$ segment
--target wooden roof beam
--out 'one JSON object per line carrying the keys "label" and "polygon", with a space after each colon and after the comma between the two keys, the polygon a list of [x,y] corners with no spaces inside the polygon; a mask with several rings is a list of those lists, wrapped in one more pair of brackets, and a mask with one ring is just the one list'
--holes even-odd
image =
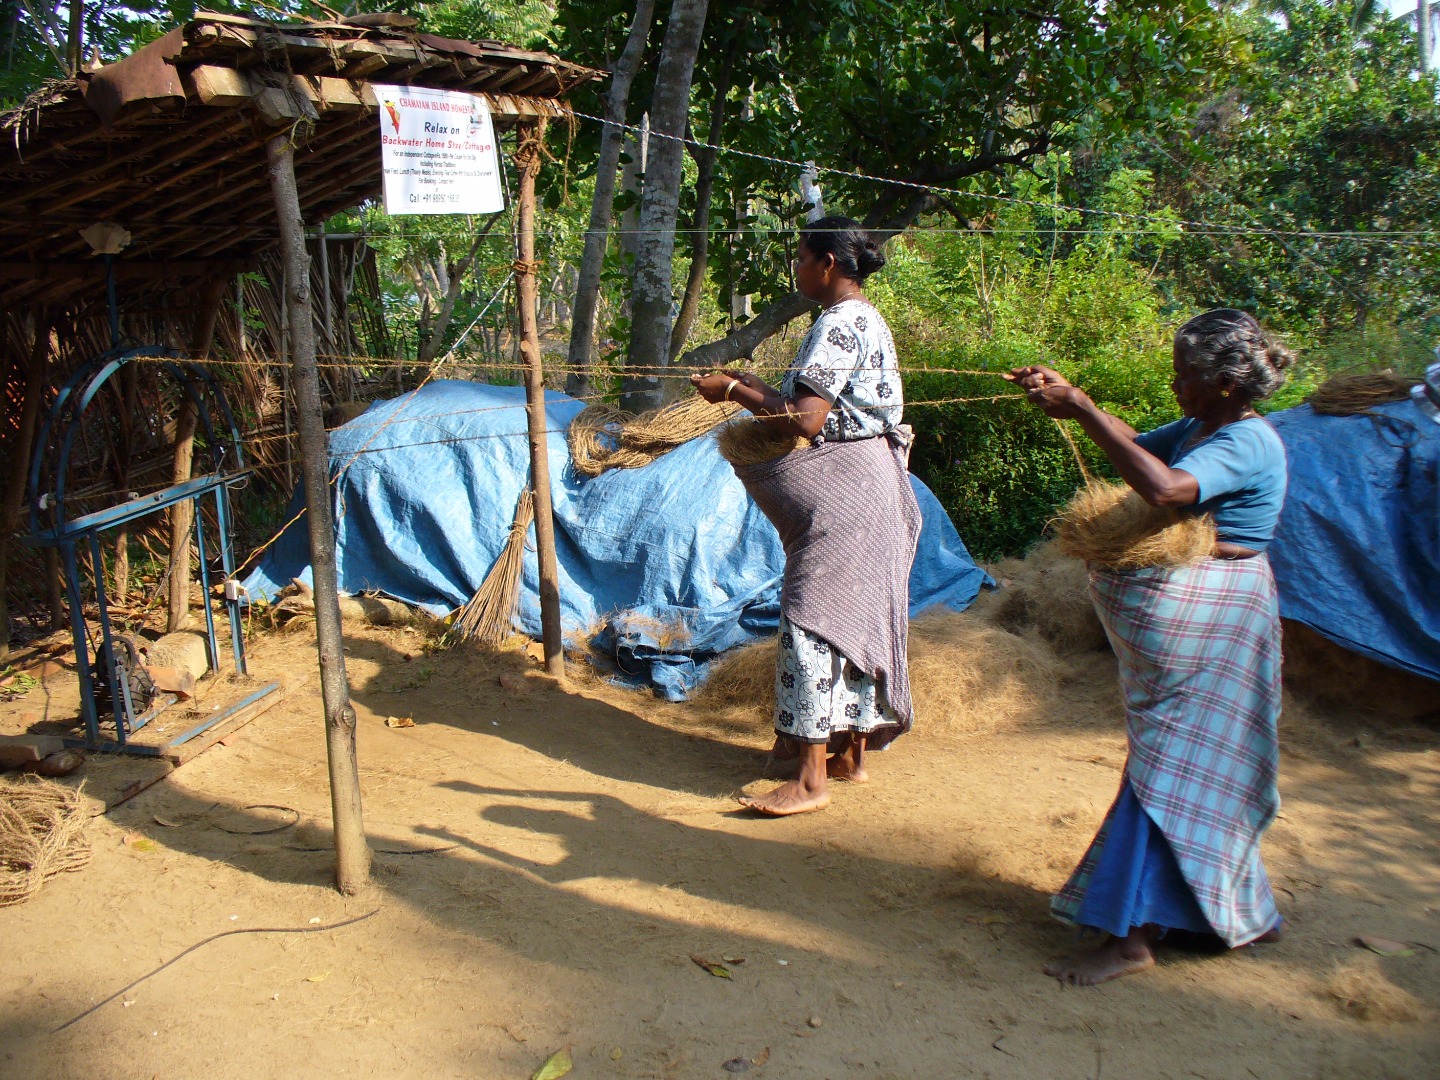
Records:
{"label": "wooden roof beam", "polygon": [[22,196],[0,202],[0,212],[8,211],[32,201],[38,201],[56,192],[92,179],[110,170],[179,143],[193,143],[196,137],[216,126],[223,126],[232,131],[244,126],[236,123],[236,117],[223,113],[210,120],[203,120],[195,126],[185,126],[171,135],[156,141],[144,141],[135,149],[118,157],[78,171],[66,171],[64,175],[41,187],[28,189]]}

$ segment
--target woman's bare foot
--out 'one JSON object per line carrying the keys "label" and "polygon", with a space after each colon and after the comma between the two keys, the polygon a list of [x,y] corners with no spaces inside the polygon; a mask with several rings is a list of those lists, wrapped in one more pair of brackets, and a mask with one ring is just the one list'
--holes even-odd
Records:
{"label": "woman's bare foot", "polygon": [[855,783],[868,783],[868,773],[864,765],[865,736],[861,735],[851,738],[846,746],[828,759],[826,763],[826,773],[829,778],[846,780]]}
{"label": "woman's bare foot", "polygon": [[1152,934],[1144,928],[1135,928],[1124,938],[1110,936],[1107,941],[1095,949],[1070,958],[1057,958],[1046,963],[1042,969],[1043,973],[1074,986],[1094,986],[1106,981],[1141,972],[1155,965]]}
{"label": "woman's bare foot", "polygon": [[739,800],[742,805],[767,816],[780,817],[816,811],[828,806],[830,800],[826,776],[824,744],[802,744],[799,773],[796,778],[761,796],[743,797]]}
{"label": "woman's bare foot", "polygon": [[765,815],[774,817],[789,816],[823,809],[829,805],[830,797],[827,790],[815,791],[806,787],[800,780],[796,779],[788,782],[762,796],[739,798],[741,805]]}

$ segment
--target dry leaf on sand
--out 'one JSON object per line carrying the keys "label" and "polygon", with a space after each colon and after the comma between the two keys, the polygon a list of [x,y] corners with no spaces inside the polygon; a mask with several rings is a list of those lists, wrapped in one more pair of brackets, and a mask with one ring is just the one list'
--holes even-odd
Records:
{"label": "dry leaf on sand", "polygon": [[1390,957],[1410,956],[1414,954],[1414,948],[1408,944],[1379,936],[1366,934],[1356,938],[1357,943],[1363,947],[1381,956]]}
{"label": "dry leaf on sand", "polygon": [[569,1045],[555,1052],[532,1076],[530,1080],[558,1080],[571,1072],[573,1065]]}
{"label": "dry leaf on sand", "polygon": [[732,978],[730,971],[722,964],[709,961],[697,954],[690,954],[690,959],[698,966],[710,974],[719,978],[728,979]]}

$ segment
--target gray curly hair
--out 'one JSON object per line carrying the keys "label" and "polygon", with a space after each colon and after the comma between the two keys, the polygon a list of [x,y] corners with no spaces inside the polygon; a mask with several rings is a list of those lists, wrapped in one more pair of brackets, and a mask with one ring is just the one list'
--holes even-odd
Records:
{"label": "gray curly hair", "polygon": [[1268,397],[1282,386],[1286,378],[1286,370],[1293,362],[1293,355],[1283,344],[1268,337],[1256,319],[1246,312],[1229,308],[1213,310],[1192,318],[1177,331],[1174,341],[1176,351],[1190,367],[1202,373],[1212,382],[1227,376],[1236,390],[1255,401]]}

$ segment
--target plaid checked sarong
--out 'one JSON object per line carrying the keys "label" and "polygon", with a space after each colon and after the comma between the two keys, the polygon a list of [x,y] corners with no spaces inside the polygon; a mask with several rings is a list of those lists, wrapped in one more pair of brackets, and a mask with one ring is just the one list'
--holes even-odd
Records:
{"label": "plaid checked sarong", "polygon": [[[1232,947],[1245,944],[1271,929],[1278,915],[1259,851],[1260,838],[1278,813],[1278,720],[1281,692],[1281,646],[1275,585],[1267,559],[1262,555],[1243,560],[1211,560],[1193,567],[1090,572],[1092,598],[1119,660],[1125,696],[1129,753],[1125,771],[1139,801],[1169,842],[1185,879],[1215,933]],[[1059,918],[1073,922],[1105,843],[1111,819],[1109,813],[1077,870],[1051,903]]]}

